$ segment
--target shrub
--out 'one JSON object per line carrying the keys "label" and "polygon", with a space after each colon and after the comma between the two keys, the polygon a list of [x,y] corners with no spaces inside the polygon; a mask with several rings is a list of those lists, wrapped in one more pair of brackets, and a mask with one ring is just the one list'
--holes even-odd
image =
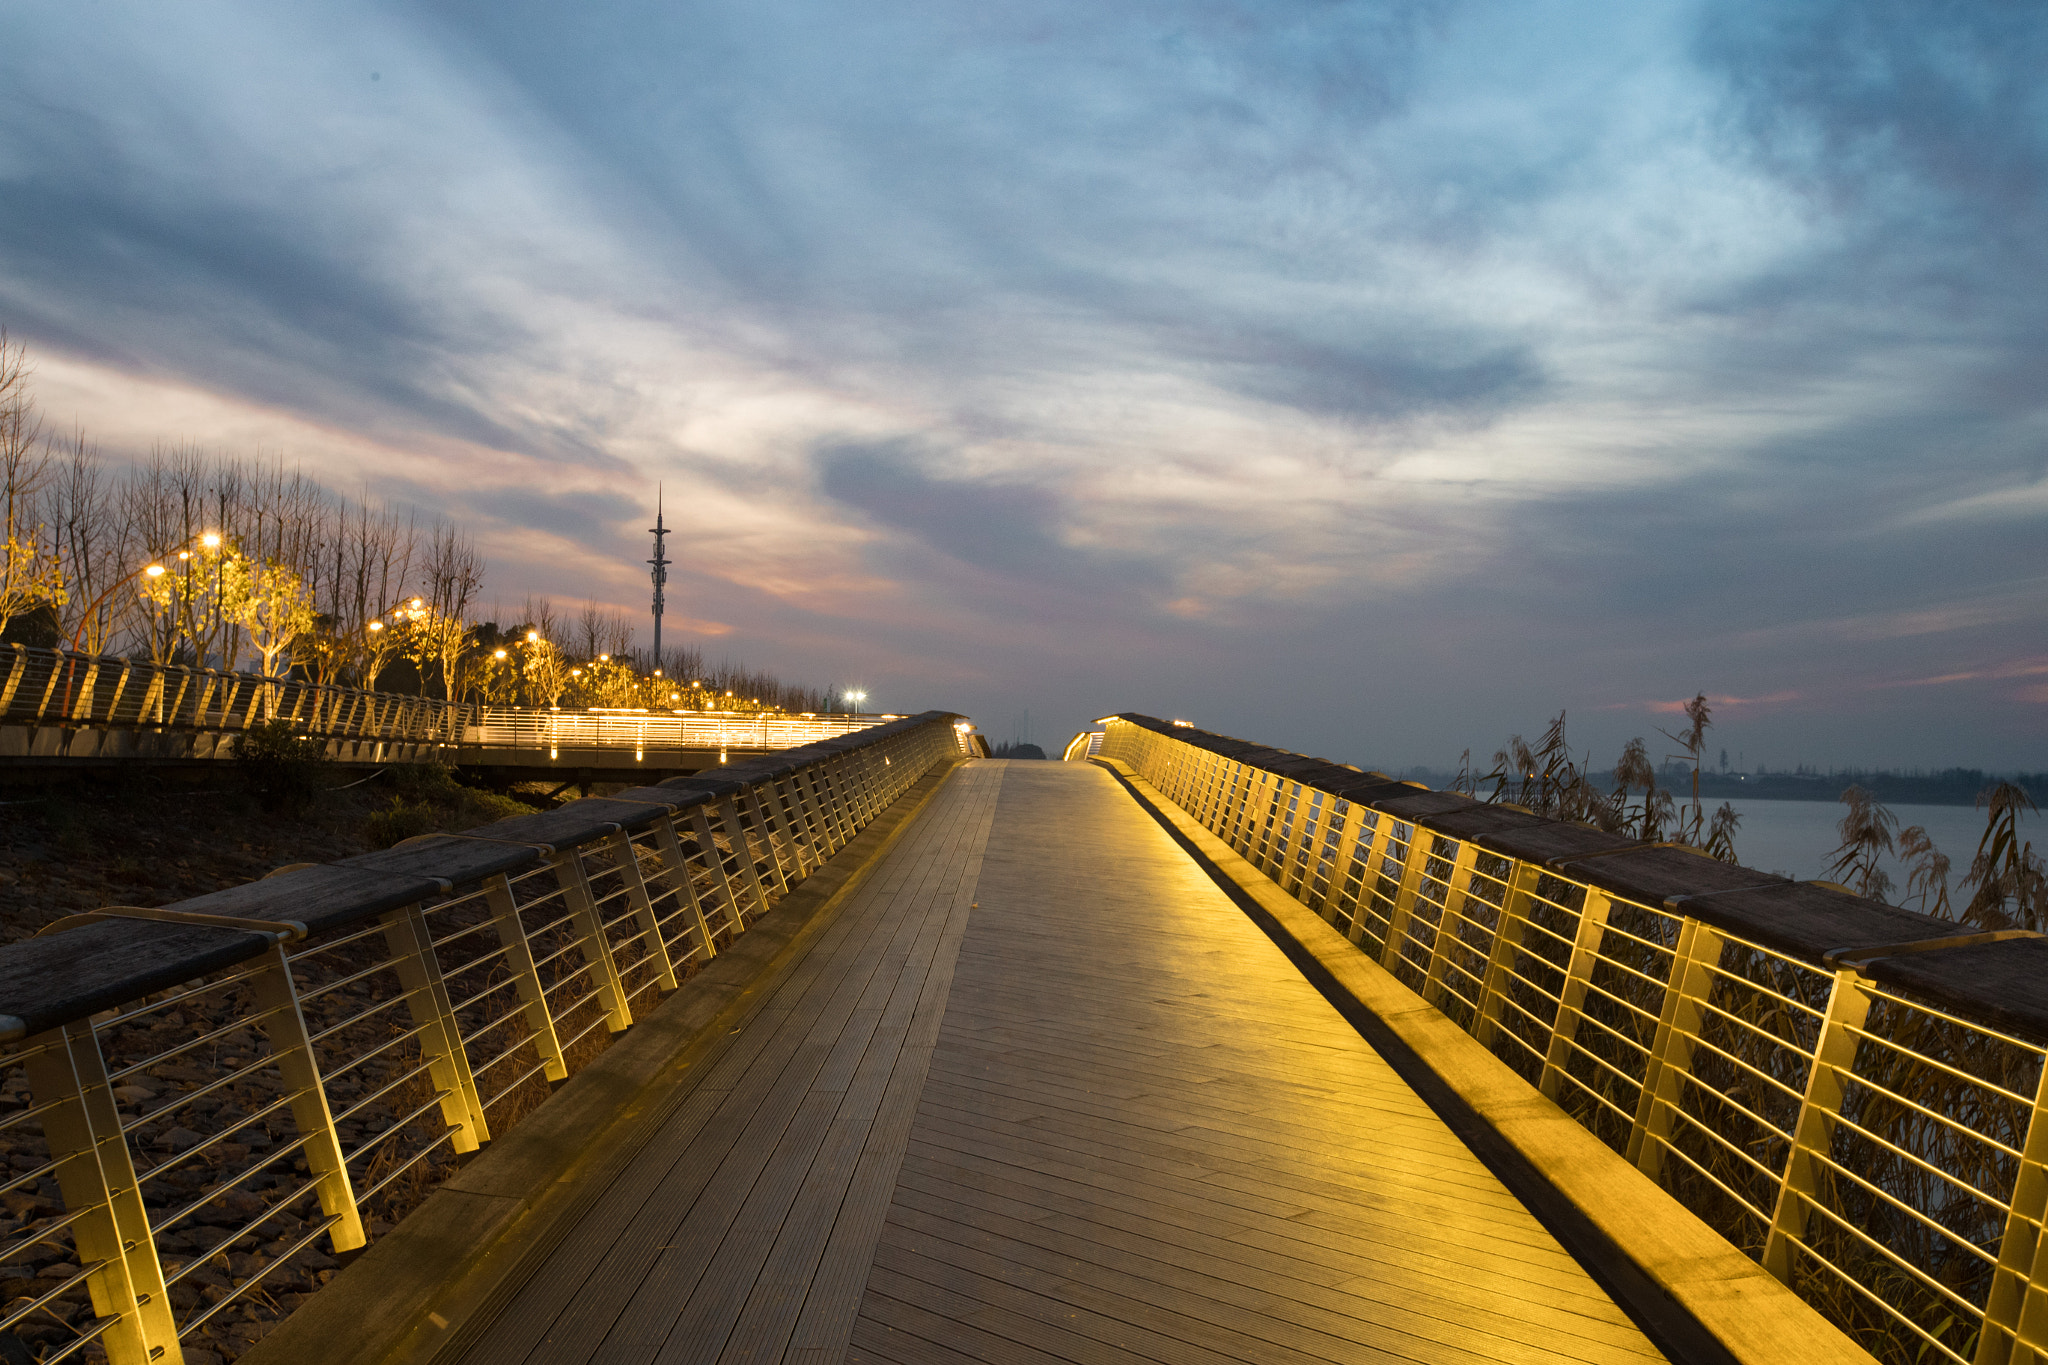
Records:
{"label": "shrub", "polygon": [[390,806],[373,812],[364,821],[364,836],[375,848],[387,848],[419,835],[442,831],[444,823],[433,808],[424,803],[408,803],[402,798],[395,798]]}
{"label": "shrub", "polygon": [[390,805],[371,814],[364,823],[364,836],[377,847],[386,847],[422,834],[459,831],[509,817],[535,813],[532,807],[514,799],[491,791],[462,784],[453,769],[435,764],[395,765],[389,770],[395,793]]}
{"label": "shrub", "polygon": [[330,764],[324,740],[296,734],[288,720],[257,721],[235,741],[234,760],[253,791],[268,797],[285,809],[301,809],[327,788],[326,774]]}

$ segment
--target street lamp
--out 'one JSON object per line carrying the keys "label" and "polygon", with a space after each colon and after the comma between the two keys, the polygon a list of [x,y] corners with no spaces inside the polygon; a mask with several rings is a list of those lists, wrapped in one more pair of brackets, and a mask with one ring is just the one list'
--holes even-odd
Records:
{"label": "street lamp", "polygon": [[[167,570],[161,562],[152,561],[136,571],[123,576],[96,597],[81,615],[79,626],[75,631],[69,646],[70,651],[76,652],[82,642],[83,634],[94,612],[115,592],[138,577],[145,577],[154,580],[162,577]],[[218,544],[219,537],[213,533],[206,533],[203,543]],[[190,560],[190,550],[180,549],[177,556],[182,560]]]}
{"label": "street lamp", "polygon": [[867,698],[865,691],[851,690],[843,694],[846,701],[852,704],[854,714],[859,715],[861,705]]}

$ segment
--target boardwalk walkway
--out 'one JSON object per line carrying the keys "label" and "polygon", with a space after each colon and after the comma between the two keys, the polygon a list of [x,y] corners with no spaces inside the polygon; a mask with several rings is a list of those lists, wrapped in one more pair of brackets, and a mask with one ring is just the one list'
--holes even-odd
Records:
{"label": "boardwalk walkway", "polygon": [[703,1073],[670,1118],[464,1357],[470,1365],[680,1362],[1160,1362],[1165,1365],[1500,1361],[1635,1364],[1661,1358],[1601,1291],[1104,771],[1081,764],[981,762],[960,768],[819,941]]}

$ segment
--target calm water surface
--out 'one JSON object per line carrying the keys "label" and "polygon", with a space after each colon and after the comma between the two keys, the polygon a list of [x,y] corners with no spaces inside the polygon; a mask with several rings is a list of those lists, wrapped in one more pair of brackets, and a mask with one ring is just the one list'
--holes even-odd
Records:
{"label": "calm water surface", "polygon": [[[1802,879],[1825,878],[1831,854],[1841,841],[1837,827],[1847,809],[1841,803],[1759,800],[1733,803],[1743,821],[1736,837],[1736,851],[1741,864]],[[1968,806],[1890,805],[1901,829],[1918,824],[1926,829],[1938,848],[1951,859],[1950,889],[1953,895],[1975,852],[1985,826],[1985,814]],[[2039,816],[2022,819],[2022,836],[2041,844],[2045,830]],[[1886,866],[1895,884],[1894,902],[1903,895],[1907,873],[1895,859]],[[1708,802],[1710,813],[1718,803]]]}

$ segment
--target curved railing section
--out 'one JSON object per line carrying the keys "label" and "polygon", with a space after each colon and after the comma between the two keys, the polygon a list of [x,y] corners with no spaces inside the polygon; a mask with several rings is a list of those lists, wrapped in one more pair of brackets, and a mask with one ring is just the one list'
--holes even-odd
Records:
{"label": "curved railing section", "polygon": [[967,749],[955,715],[930,712],[742,764],[342,860],[284,868],[260,881],[160,908],[112,907],[62,920],[36,938],[0,948],[0,1246],[0,1331],[35,1341],[45,1362],[82,1356],[95,1345],[113,1365],[178,1365],[186,1343],[231,1353],[257,1337],[280,1303],[325,1281],[335,1254],[363,1246],[473,1151],[538,1106],[551,1090],[835,853],[939,761]]}
{"label": "curved railing section", "polygon": [[2048,1352],[2048,1118],[2048,941],[2028,932],[1972,933],[1955,923],[1712,859],[1687,847],[1641,841],[1130,713],[1107,720],[1098,751],[1131,767],[1575,1118],[1885,1361],[2001,1365]]}

